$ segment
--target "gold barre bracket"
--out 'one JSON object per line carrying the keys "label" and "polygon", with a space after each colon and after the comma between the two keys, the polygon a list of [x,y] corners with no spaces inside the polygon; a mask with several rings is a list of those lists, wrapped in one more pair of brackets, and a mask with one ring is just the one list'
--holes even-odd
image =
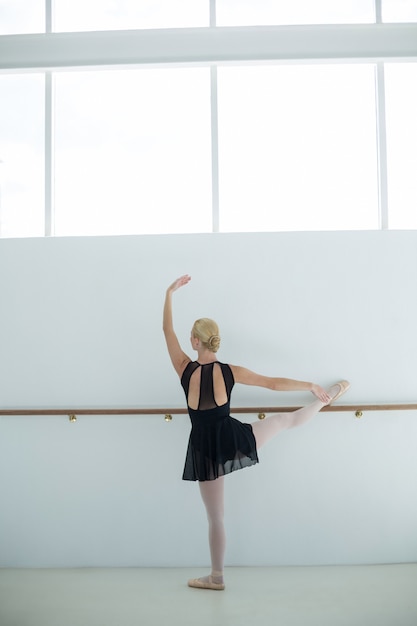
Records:
{"label": "gold barre bracket", "polygon": [[70,423],[75,423],[77,420],[77,416],[75,414],[71,414],[70,413],[69,418]]}

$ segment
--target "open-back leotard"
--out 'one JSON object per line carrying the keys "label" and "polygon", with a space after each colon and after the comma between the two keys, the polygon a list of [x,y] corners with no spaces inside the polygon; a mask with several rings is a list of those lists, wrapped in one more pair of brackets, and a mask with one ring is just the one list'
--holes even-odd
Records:
{"label": "open-back leotard", "polygon": [[[250,424],[243,423],[230,416],[230,398],[232,389],[234,385],[234,378],[230,366],[217,361],[203,365],[195,361],[188,363],[181,377],[181,384],[185,392],[189,414],[192,426],[188,445],[183,476],[183,480],[201,481],[212,480],[236,470],[256,464],[258,460],[255,438]],[[227,395],[227,402],[221,406],[217,405],[214,396],[213,372],[215,366],[221,368]],[[188,404],[188,395],[191,376],[201,367],[201,376],[198,409],[192,409]]]}

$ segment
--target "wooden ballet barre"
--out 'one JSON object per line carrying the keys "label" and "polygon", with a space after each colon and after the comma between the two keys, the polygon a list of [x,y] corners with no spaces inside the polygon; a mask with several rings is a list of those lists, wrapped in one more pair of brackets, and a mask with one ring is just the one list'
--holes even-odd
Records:
{"label": "wooden ballet barre", "polygon": [[[76,408],[67,409],[63,408],[55,409],[11,409],[0,409],[0,416],[51,416],[68,415],[72,416],[81,415],[135,415],[184,415],[188,413],[187,408],[86,408]],[[359,403],[348,405],[332,405],[323,407],[320,412],[356,412],[354,413],[369,411],[390,411],[417,410],[417,403],[399,404],[366,404]],[[259,416],[267,414],[286,412],[291,412],[303,407],[299,406],[278,406],[256,407],[232,407],[230,411],[231,415],[236,414],[249,414],[258,413]]]}

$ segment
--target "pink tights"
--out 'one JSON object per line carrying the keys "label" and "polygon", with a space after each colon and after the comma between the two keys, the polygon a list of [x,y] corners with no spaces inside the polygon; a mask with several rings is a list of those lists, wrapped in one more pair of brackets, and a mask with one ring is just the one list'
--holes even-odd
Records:
{"label": "pink tights", "polygon": [[211,574],[215,582],[223,582],[223,565],[226,541],[224,525],[224,475],[214,480],[199,482],[200,492],[205,505],[208,519],[209,531],[209,540],[212,570]]}
{"label": "pink tights", "polygon": [[[211,575],[214,582],[223,582],[223,568],[225,548],[224,511],[224,475],[214,480],[199,482],[200,491],[207,513],[209,528],[209,540],[212,570]],[[317,399],[309,405],[293,412],[275,414],[262,420],[252,424],[253,431],[258,449],[280,432],[303,424],[319,412],[325,404]],[[208,580],[208,576],[200,580]]]}

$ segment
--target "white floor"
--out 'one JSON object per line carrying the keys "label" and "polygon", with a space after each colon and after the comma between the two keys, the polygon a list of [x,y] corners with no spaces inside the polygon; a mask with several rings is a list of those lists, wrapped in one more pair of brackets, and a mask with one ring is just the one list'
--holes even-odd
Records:
{"label": "white floor", "polygon": [[0,569],[0,626],[162,626],[166,624],[184,626],[348,626],[417,626],[417,564],[378,566],[243,568],[229,568],[226,572],[226,590],[222,592],[191,589],[186,586],[186,578],[202,575],[204,571],[177,569],[60,569],[56,570]]}

